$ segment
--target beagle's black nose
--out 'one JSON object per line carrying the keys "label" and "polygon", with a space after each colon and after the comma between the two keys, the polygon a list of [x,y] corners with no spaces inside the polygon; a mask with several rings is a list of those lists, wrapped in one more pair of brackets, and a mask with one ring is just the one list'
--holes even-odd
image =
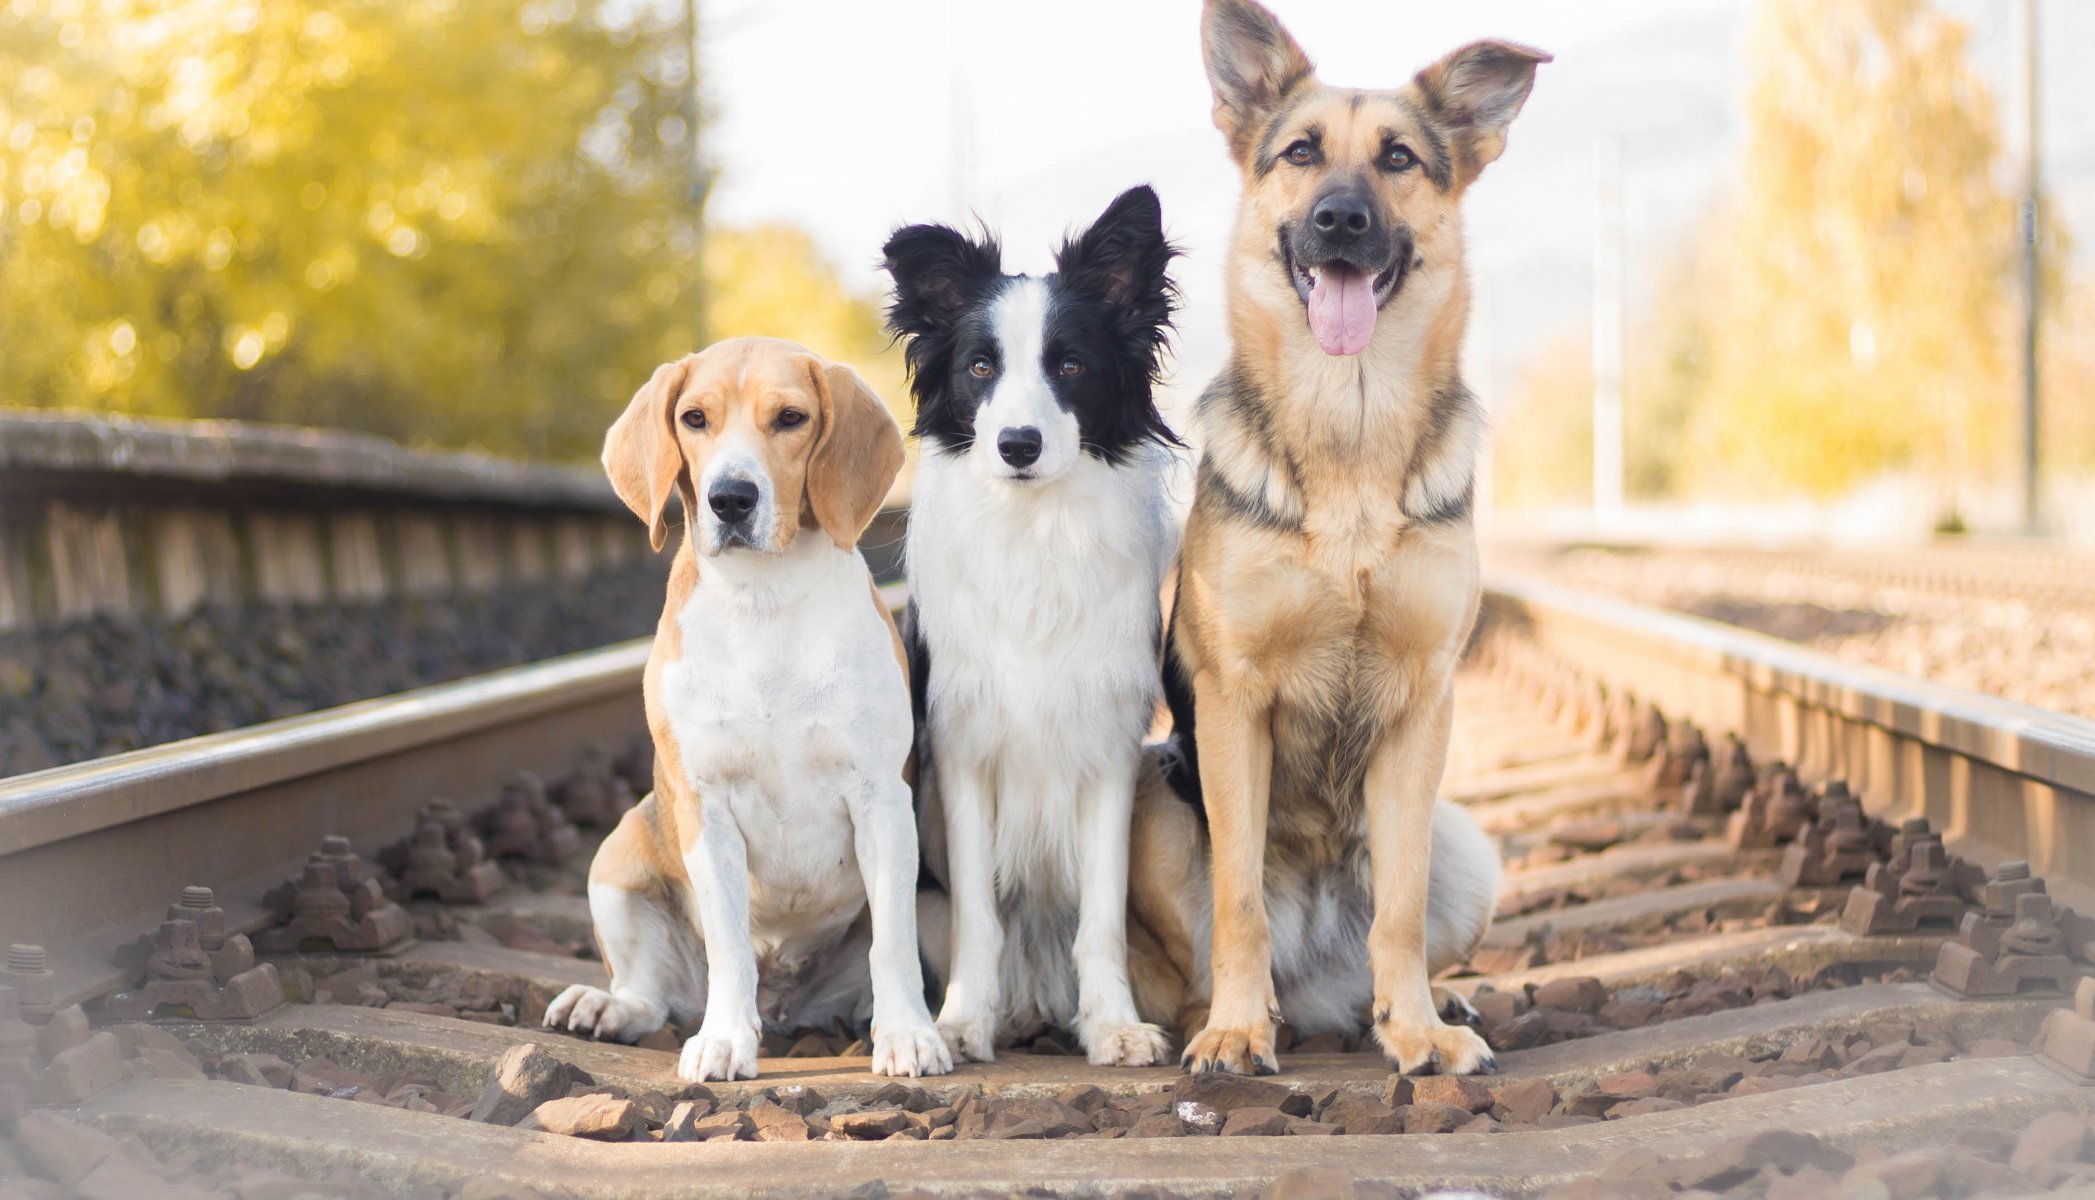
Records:
{"label": "beagle's black nose", "polygon": [[1022,468],[1032,465],[1040,456],[1043,443],[1041,433],[1035,426],[1005,428],[998,434],[996,442],[997,448],[1004,461],[1015,468]]}
{"label": "beagle's black nose", "polygon": [[734,524],[745,521],[758,503],[759,494],[756,482],[746,479],[723,479],[714,483],[708,491],[708,506],[723,523]]}

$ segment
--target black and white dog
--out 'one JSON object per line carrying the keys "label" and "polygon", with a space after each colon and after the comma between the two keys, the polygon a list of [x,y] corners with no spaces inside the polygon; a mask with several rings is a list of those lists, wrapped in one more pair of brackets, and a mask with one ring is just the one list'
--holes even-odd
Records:
{"label": "black and white dog", "polygon": [[1167,1036],[1138,1016],[1128,980],[1125,919],[1131,810],[1141,748],[1159,690],[1159,590],[1178,537],[1164,491],[1176,442],[1151,398],[1174,301],[1158,198],[1148,186],[1118,196],[1091,228],[1064,243],[1048,276],[1005,275],[997,242],[931,224],[900,228],[884,248],[895,291],[889,326],[905,341],[922,444],[906,547],[913,610],[905,628],[918,716],[918,801],[926,864],[951,897],[925,892],[922,922],[926,956],[947,984],[938,1026],[956,1056],[989,1061],[1001,1037],[1043,1022],[1074,1030],[1093,1064],[1144,1065],[1167,1061]]}

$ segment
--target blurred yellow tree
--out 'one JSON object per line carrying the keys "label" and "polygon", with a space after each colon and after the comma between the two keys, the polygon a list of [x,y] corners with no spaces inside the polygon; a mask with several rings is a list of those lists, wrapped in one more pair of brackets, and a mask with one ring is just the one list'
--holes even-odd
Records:
{"label": "blurred yellow tree", "polygon": [[692,184],[688,38],[681,5],[580,5],[570,0],[15,0],[0,7],[0,404],[307,422],[367,429],[409,440],[534,455],[593,456],[605,425],[655,363],[698,341],[698,216]]}
{"label": "blurred yellow tree", "polygon": [[1494,414],[1491,465],[1494,504],[1511,509],[1537,509],[1584,503],[1591,495],[1593,433],[1591,400],[1593,389],[1591,342],[1584,337],[1561,337],[1547,344],[1524,368],[1514,390],[1517,408],[1506,414]]}
{"label": "blurred yellow tree", "polygon": [[883,330],[881,300],[851,292],[806,232],[792,226],[762,225],[709,230],[701,256],[707,301],[707,340],[748,335],[780,337],[801,343],[826,358],[851,364],[863,375],[907,429],[913,407],[905,382],[902,355]]}
{"label": "blurred yellow tree", "polygon": [[1722,288],[1724,319],[1711,327],[1707,394],[1695,407],[1685,444],[1704,478],[1733,490],[1838,491],[1877,472],[1912,465],[1948,480],[1999,467],[2008,448],[2007,288],[2012,276],[2012,205],[1993,175],[1999,151],[1992,97],[1969,63],[1966,28],[1924,0],[1762,0],[1753,39],[1748,142],[1738,203],[1712,243],[1718,260],[1687,286]]}

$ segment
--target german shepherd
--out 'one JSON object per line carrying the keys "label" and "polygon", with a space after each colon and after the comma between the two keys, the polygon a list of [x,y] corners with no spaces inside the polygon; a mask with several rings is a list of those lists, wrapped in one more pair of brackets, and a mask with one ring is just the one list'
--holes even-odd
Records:
{"label": "german shepherd", "polygon": [[1136,918],[1167,960],[1136,971],[1144,1013],[1171,1007],[1189,1032],[1212,980],[1204,1029],[1189,1039],[1181,1063],[1188,1071],[1275,1072],[1275,1022],[1309,1032],[1367,1023],[1397,1070],[1474,1073],[1497,1065],[1473,1028],[1444,1023],[1430,977],[1472,950],[1491,917],[1500,871],[1496,850],[1461,809],[1436,801],[1450,729],[1452,676],[1472,628],[1480,595],[1472,512],[1474,462],[1485,422],[1457,367],[1468,308],[1460,199],[1497,156],[1547,54],[1496,40],[1463,46],[1391,91],[1331,88],[1270,12],[1251,0],[1206,0],[1202,37],[1215,114],[1244,184],[1227,265],[1232,357],[1198,404],[1204,450],[1186,532],[1163,674],[1175,735],[1137,809],[1132,887]]}

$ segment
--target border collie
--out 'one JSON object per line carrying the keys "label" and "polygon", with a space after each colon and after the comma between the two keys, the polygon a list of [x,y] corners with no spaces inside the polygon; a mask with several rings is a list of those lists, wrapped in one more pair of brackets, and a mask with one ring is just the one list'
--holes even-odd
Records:
{"label": "border collie", "polygon": [[999,1041],[1045,1023],[1073,1030],[1095,1065],[1147,1065],[1167,1060],[1166,1034],[1139,1018],[1128,982],[1125,923],[1131,810],[1142,744],[1159,692],[1160,589],[1178,534],[1164,491],[1176,440],[1151,397],[1175,299],[1158,198],[1146,185],[1119,195],[1091,228],[1064,243],[1048,276],[1005,275],[997,241],[930,224],[898,229],[884,249],[896,290],[888,324],[905,341],[922,451],[905,549],[913,594],[906,628],[918,721],[918,801],[927,868],[951,897],[924,893],[925,955],[947,986],[938,1026],[956,1057],[990,1060]]}

